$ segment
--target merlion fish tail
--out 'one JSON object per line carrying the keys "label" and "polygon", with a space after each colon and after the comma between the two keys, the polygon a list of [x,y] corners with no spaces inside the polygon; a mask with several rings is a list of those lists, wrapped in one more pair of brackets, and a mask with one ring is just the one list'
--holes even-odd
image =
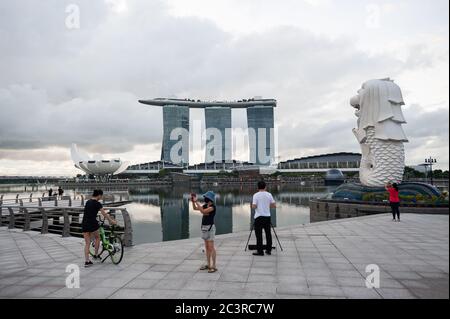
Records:
{"label": "merlion fish tail", "polygon": [[367,136],[366,143],[362,145],[362,154],[360,174],[361,181],[364,185],[377,187],[382,186],[389,182],[395,182],[399,183],[403,180],[405,155],[403,142],[395,141],[388,141],[380,140],[375,138],[375,130],[372,126],[367,129]]}

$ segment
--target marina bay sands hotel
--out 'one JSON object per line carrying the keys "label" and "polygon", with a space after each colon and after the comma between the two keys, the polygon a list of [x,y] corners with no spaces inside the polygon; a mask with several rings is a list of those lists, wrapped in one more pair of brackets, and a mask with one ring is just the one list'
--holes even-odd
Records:
{"label": "marina bay sands hotel", "polygon": [[[211,136],[207,137],[206,157],[204,162],[225,162],[232,161],[231,137],[232,119],[232,109],[246,109],[249,134],[249,148],[250,158],[249,162],[259,165],[270,165],[274,158],[274,139],[273,135],[274,123],[274,109],[277,105],[277,101],[272,99],[255,98],[233,102],[219,101],[205,101],[184,99],[159,98],[148,100],[139,100],[140,103],[155,106],[159,106],[163,108],[163,139],[161,155],[161,160],[167,162],[174,162],[171,155],[172,148],[179,143],[181,143],[181,154],[179,154],[182,164],[189,164],[189,136],[185,137],[179,136],[175,138],[170,136],[174,130],[181,128],[189,133],[190,108],[197,108],[204,109],[205,115],[205,122],[207,132],[211,130],[220,132],[221,141],[215,141]],[[260,154],[264,154],[263,159]]]}

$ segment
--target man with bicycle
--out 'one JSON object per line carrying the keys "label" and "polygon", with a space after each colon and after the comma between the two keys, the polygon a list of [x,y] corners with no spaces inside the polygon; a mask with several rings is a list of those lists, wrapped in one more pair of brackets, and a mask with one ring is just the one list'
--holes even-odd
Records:
{"label": "man with bicycle", "polygon": [[83,219],[82,220],[82,231],[85,242],[84,252],[85,256],[85,267],[89,267],[93,264],[89,257],[90,252],[89,251],[92,237],[96,238],[95,239],[95,252],[94,259],[100,259],[98,252],[100,244],[99,225],[97,218],[98,212],[100,211],[104,218],[108,220],[110,224],[114,225],[118,224],[105,210],[100,202],[103,196],[103,190],[94,190],[93,193],[92,198],[85,203]]}

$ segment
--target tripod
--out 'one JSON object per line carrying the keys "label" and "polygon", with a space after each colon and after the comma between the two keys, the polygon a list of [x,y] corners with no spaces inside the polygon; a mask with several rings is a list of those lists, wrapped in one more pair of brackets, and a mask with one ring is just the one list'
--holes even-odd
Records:
{"label": "tripod", "polygon": [[[283,248],[281,244],[277,234],[275,230],[275,228],[271,222],[271,227],[275,235],[277,241],[281,250],[282,252],[283,250]],[[245,251],[247,251],[252,234],[254,230],[254,223],[252,223],[251,231],[250,232],[247,243],[245,247]]]}

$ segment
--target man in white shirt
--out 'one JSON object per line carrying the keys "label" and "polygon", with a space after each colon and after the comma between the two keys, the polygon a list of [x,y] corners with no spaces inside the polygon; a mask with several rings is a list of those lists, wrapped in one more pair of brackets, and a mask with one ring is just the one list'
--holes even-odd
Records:
{"label": "man in white shirt", "polygon": [[266,254],[270,255],[272,248],[271,221],[271,208],[276,208],[276,204],[273,197],[270,193],[266,191],[266,183],[263,181],[258,182],[258,192],[254,194],[251,207],[255,210],[254,223],[254,228],[256,236],[257,242],[257,252],[252,255],[259,256],[264,256],[264,248],[263,244],[262,231],[264,230],[266,237]]}

